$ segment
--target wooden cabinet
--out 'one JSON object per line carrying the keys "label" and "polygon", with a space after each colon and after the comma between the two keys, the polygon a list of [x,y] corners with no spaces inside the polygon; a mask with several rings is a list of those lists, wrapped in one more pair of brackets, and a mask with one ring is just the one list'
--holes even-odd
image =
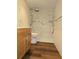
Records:
{"label": "wooden cabinet", "polygon": [[17,59],[22,59],[22,58],[26,52],[30,49],[31,41],[31,29],[29,28],[18,28],[17,31]]}

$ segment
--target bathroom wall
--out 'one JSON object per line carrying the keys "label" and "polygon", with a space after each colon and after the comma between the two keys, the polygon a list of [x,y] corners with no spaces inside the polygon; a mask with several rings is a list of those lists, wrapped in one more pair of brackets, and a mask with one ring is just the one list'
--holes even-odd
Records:
{"label": "bathroom wall", "polygon": [[29,9],[26,1],[24,0],[17,0],[17,28],[29,28],[30,27],[30,23],[29,25],[30,20]]}
{"label": "bathroom wall", "polygon": [[62,14],[62,0],[57,0],[56,3],[56,5],[54,17],[54,40],[56,47],[58,50],[61,56],[62,56],[62,16],[61,18]]}
{"label": "bathroom wall", "polygon": [[37,39],[38,38],[37,40],[41,42],[46,42],[53,43],[53,22],[52,24],[53,18],[53,9],[39,9],[39,12],[35,12],[33,9],[32,14],[32,32],[38,33]]}

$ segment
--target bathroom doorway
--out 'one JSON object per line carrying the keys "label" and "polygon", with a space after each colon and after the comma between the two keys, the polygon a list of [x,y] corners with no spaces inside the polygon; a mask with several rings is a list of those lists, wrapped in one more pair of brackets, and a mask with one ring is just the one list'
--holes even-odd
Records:
{"label": "bathroom doorway", "polygon": [[17,26],[17,38],[18,36],[17,41],[18,42],[17,46],[18,50],[17,48],[17,54],[18,58],[16,59],[23,59],[21,58],[26,59],[47,59],[45,58],[50,59],[61,59],[62,53],[62,45],[61,30],[61,20],[62,22],[61,18],[62,20],[61,5],[61,0],[18,0],[18,7],[17,11],[18,9],[17,17],[18,15],[17,23],[18,21]]}
{"label": "bathroom doorway", "polygon": [[48,42],[53,43],[53,17],[52,10],[46,9],[48,10],[44,9],[46,10],[40,10],[42,9],[39,10],[38,8],[38,12],[34,10],[32,10],[32,25],[31,23],[32,29],[32,33],[37,33],[38,34],[37,37],[37,41],[44,42]]}
{"label": "bathroom doorway", "polygon": [[54,16],[54,12],[56,1],[57,0],[27,0],[28,5],[29,7],[31,20],[30,23],[30,25],[32,29],[32,33],[37,33],[38,34],[37,37],[37,41],[41,42],[45,42],[54,43],[54,39],[53,35],[54,31],[54,25],[53,27],[54,23],[53,25]]}

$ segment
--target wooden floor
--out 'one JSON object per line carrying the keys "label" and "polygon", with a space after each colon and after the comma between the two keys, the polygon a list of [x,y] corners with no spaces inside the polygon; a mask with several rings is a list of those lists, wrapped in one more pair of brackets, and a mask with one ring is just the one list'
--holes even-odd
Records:
{"label": "wooden floor", "polygon": [[30,51],[27,53],[26,54],[23,58],[24,59],[62,59],[57,50],[54,44],[42,43],[37,43],[36,45],[32,45]]}

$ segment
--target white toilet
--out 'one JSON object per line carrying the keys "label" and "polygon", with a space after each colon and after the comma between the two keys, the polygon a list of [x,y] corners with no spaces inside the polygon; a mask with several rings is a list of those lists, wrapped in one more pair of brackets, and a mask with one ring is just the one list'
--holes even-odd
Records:
{"label": "white toilet", "polygon": [[37,37],[38,33],[32,33],[32,37],[31,44],[36,44],[37,42]]}

